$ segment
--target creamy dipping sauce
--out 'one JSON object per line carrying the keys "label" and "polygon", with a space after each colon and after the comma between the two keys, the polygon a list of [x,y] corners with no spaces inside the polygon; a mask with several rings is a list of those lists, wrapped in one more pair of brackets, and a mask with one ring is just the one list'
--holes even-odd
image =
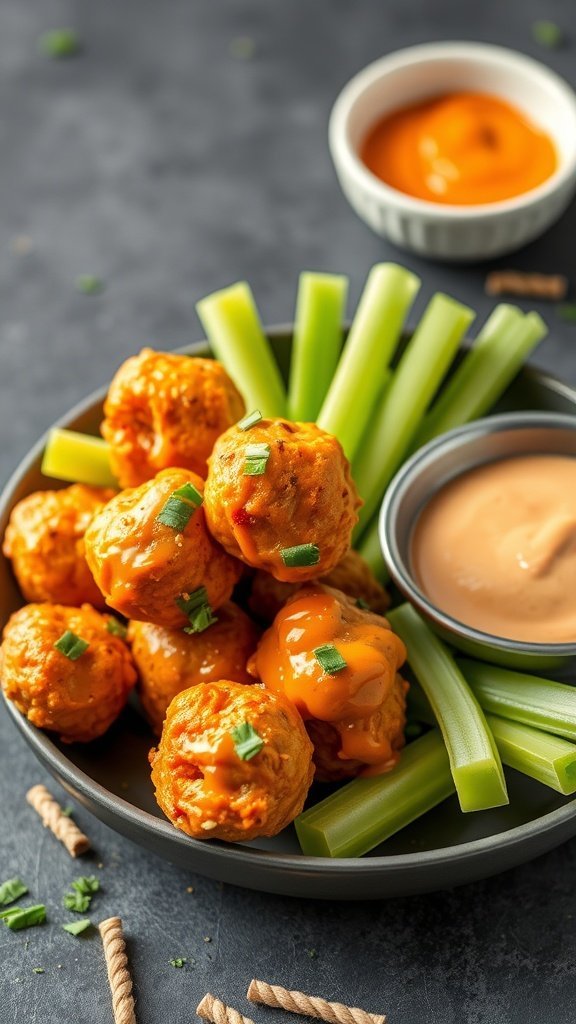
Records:
{"label": "creamy dipping sauce", "polygon": [[576,642],[576,457],[543,455],[513,457],[475,468],[450,482],[433,497],[420,514],[413,533],[411,549],[412,570],[419,588],[439,609],[459,621],[482,631],[513,640],[543,643]]}

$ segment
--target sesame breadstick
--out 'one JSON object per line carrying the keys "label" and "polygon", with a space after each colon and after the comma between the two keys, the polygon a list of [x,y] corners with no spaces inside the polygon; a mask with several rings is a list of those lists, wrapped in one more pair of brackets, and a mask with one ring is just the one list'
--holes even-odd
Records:
{"label": "sesame breadstick", "polygon": [[386,1016],[382,1014],[375,1014],[356,1007],[350,1007],[340,1003],[330,1002],[320,997],[310,996],[298,991],[288,990],[282,987],[253,979],[250,984],[247,995],[251,1001],[265,1004],[269,1006],[282,1008],[291,1012],[318,1018],[331,1024],[386,1024]]}
{"label": "sesame breadstick", "polygon": [[29,803],[39,815],[45,827],[49,828],[53,833],[63,844],[71,856],[75,858],[90,849],[91,843],[89,839],[68,816],[64,814],[60,806],[44,785],[38,784],[31,788],[27,793],[26,798]]}
{"label": "sesame breadstick", "polygon": [[115,1024],[136,1024],[132,991],[132,980],[129,971],[121,918],[113,917],[101,922],[98,927],[102,938],[110,988],[112,997],[112,1002]]}

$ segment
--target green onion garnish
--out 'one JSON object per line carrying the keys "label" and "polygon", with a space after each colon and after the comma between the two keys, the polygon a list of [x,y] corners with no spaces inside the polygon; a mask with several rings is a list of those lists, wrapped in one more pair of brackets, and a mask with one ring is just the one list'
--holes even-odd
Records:
{"label": "green onion garnish", "polygon": [[317,647],[313,652],[317,660],[325,672],[332,675],[337,673],[347,667],[347,663],[335,646],[331,642]]}
{"label": "green onion garnish", "polygon": [[266,467],[270,454],[270,445],[264,442],[260,443],[248,444],[245,450],[245,458],[246,460],[243,471],[243,475],[254,476],[262,475],[266,472]]}
{"label": "green onion garnish", "polygon": [[63,904],[66,909],[79,913],[83,913],[89,908],[94,893],[98,891],[100,887],[99,880],[94,876],[81,876],[72,883],[71,890],[63,897]]}
{"label": "green onion garnish", "polygon": [[170,964],[175,968],[183,968],[187,961],[187,957],[178,957],[170,960]]}
{"label": "green onion garnish", "polygon": [[53,59],[61,59],[75,56],[81,49],[79,39],[75,31],[69,28],[62,28],[45,32],[40,38],[39,45],[42,52],[47,56]]}
{"label": "green onion garnish", "polygon": [[563,42],[563,33],[560,27],[554,22],[547,20],[538,20],[532,24],[532,33],[536,42],[545,47],[553,49],[558,47]]}
{"label": "green onion garnish", "polygon": [[207,592],[205,587],[201,586],[189,594],[183,594],[176,599],[176,604],[187,617],[190,624],[184,628],[184,632],[191,634],[202,632],[210,626],[218,621],[214,615],[208,600]]}
{"label": "green onion garnish", "polygon": [[114,617],[110,617],[107,621],[107,630],[111,635],[116,636],[122,639],[125,639],[127,635],[127,627]]}
{"label": "green onion garnish", "polygon": [[5,906],[17,900],[23,895],[28,894],[28,889],[21,879],[15,877],[6,881],[0,885],[0,906]]}
{"label": "green onion garnish", "polygon": [[260,410],[256,409],[249,414],[248,414],[237,423],[237,428],[243,432],[248,430],[262,420],[262,415]]}
{"label": "green onion garnish", "polygon": [[157,521],[178,531],[183,532],[194,513],[202,505],[203,496],[192,483],[187,483],[173,492],[157,517]]}
{"label": "green onion garnish", "polygon": [[63,930],[75,936],[79,935],[91,927],[91,920],[85,918],[80,920],[62,925]]}
{"label": "green onion garnish", "polygon": [[101,293],[104,289],[104,284],[101,279],[93,275],[85,274],[77,276],[76,280],[76,289],[86,295],[95,295]]}
{"label": "green onion garnish", "polygon": [[8,928],[14,931],[41,924],[46,920],[46,910],[45,905],[33,905],[25,908],[12,907],[4,911],[0,912],[0,918]]}
{"label": "green onion garnish", "polygon": [[70,630],[66,630],[62,636],[55,642],[54,647],[71,661],[77,661],[89,646],[88,642],[79,637]]}
{"label": "green onion garnish", "polygon": [[318,545],[311,543],[303,544],[281,549],[280,553],[285,566],[290,567],[300,567],[313,566],[319,563],[320,559],[320,551]]}
{"label": "green onion garnish", "polygon": [[264,745],[264,741],[249,722],[245,722],[231,730],[231,735],[234,741],[235,750],[238,757],[242,760],[246,761],[251,759],[260,752]]}
{"label": "green onion garnish", "polygon": [[40,974],[41,974],[45,973],[45,969],[40,967],[33,967],[32,969],[33,973]]}

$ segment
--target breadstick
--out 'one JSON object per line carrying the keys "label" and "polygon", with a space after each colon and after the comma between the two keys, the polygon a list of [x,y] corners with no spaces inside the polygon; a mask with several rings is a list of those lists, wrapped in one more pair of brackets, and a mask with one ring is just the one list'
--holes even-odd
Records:
{"label": "breadstick", "polygon": [[61,807],[44,786],[39,784],[31,788],[26,795],[27,800],[41,818],[44,826],[49,828],[53,833],[63,844],[71,856],[75,858],[90,849],[91,844],[89,839],[68,816],[64,814]]}
{"label": "breadstick", "polygon": [[320,997],[310,996],[298,991],[288,990],[280,986],[272,985],[262,981],[253,979],[250,984],[247,995],[248,999],[254,1002],[263,1003],[272,1007],[278,1007],[299,1014],[318,1018],[331,1024],[386,1024],[386,1016],[382,1014],[374,1014],[361,1009],[334,1002],[330,1002]]}
{"label": "breadstick", "polygon": [[198,1016],[215,1024],[254,1024],[249,1018],[243,1016],[240,1012],[233,1008],[228,1006],[219,999],[208,992],[200,1002],[196,1010]]}
{"label": "breadstick", "polygon": [[557,301],[565,298],[568,288],[568,280],[562,275],[547,275],[536,273],[526,273],[518,271],[503,271],[493,271],[486,277],[485,288],[488,295],[507,295],[546,299]]}
{"label": "breadstick", "polygon": [[112,1001],[115,1024],[136,1024],[132,991],[132,980],[129,971],[121,918],[114,917],[105,920],[98,926],[102,938],[110,988],[112,996]]}

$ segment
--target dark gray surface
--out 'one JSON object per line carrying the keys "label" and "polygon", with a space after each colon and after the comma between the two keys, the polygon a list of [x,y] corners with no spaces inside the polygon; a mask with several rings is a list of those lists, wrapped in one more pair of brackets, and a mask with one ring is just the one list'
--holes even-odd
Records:
{"label": "dark gray surface", "polygon": [[[0,6],[0,123],[2,143],[0,281],[0,475],[4,477],[41,431],[78,398],[108,378],[120,359],[145,342],[174,347],[200,334],[192,304],[201,294],[242,276],[251,280],[266,320],[290,319],[298,271],[307,266],[345,271],[352,278],[351,309],[371,262],[396,255],[357,220],[338,191],[326,149],[325,130],[330,104],[340,85],[364,63],[395,47],[430,39],[469,38],[509,44],[545,59],[576,84],[576,17],[572,0],[510,2],[297,0],[99,0],[93,3],[56,0],[4,0]],[[390,1024],[514,1024],[533,1019],[554,1024],[574,1021],[576,958],[576,842],[498,879],[449,893],[367,906],[305,904],[247,893],[189,876],[139,851],[81,812],[77,817],[95,839],[104,890],[94,907],[95,920],[113,911],[125,917],[137,993],[139,1024],[179,1024],[192,1019],[196,1000],[208,988],[246,1009],[242,995],[252,974],[389,1012]],[[18,872],[29,881],[34,895],[48,902],[52,924],[27,933],[0,932],[0,1022],[104,1024],[112,1019],[98,938],[77,941],[59,930],[61,894],[78,869],[40,827],[23,801],[24,788],[44,776],[4,716],[0,723],[1,875]],[[424,276],[421,302],[440,286],[486,313],[482,268],[443,268],[400,257]],[[513,259],[515,266],[572,272],[576,216],[574,208],[557,228]],[[38,33],[65,23],[77,26],[87,46],[81,59],[57,64],[36,56]],[[539,363],[576,381],[576,329],[552,320],[551,337],[538,356]],[[559,52],[543,53],[529,36],[532,19],[549,16],[575,37]],[[108,282],[104,295],[90,299],[74,292],[74,276],[83,272],[100,274]],[[250,62],[231,57],[229,42],[240,35],[254,38],[256,51]],[[17,234],[33,238],[33,252],[19,257],[10,243]],[[178,971],[167,961],[182,954],[196,960]],[[274,1011],[254,1010],[260,1024],[281,1019]]]}

